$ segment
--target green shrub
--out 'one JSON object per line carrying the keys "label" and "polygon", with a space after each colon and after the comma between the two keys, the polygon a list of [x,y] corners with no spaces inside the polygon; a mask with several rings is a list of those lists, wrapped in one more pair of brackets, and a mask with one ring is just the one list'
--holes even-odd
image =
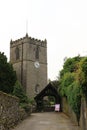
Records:
{"label": "green shrub", "polygon": [[29,103],[29,100],[24,91],[22,86],[19,81],[16,81],[14,88],[13,95],[17,96],[20,100],[20,103]]}
{"label": "green shrub", "polygon": [[[67,59],[64,64],[63,68],[60,72],[60,77],[59,81],[60,83],[59,91],[61,95],[62,96],[66,96],[69,104],[74,112],[75,112],[77,119],[77,120],[79,124],[80,114],[81,101],[82,91],[82,86],[85,81],[84,79],[84,75],[82,69],[82,62],[83,58],[78,56],[76,57]],[[84,73],[87,66],[85,65],[83,66],[85,66],[83,70],[84,70]]]}
{"label": "green shrub", "polygon": [[23,108],[24,109],[26,113],[30,113],[31,109],[31,105],[29,104],[24,103],[20,103],[21,108]]}

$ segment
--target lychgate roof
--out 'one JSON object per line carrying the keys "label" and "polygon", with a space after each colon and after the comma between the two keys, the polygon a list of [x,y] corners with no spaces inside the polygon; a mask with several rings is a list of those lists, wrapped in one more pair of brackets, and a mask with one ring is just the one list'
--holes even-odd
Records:
{"label": "lychgate roof", "polygon": [[56,103],[60,103],[60,97],[57,90],[52,84],[53,83],[49,83],[38,95],[34,98],[36,101],[37,103],[38,100],[42,100],[44,98],[42,97],[49,96],[54,96],[56,101]]}

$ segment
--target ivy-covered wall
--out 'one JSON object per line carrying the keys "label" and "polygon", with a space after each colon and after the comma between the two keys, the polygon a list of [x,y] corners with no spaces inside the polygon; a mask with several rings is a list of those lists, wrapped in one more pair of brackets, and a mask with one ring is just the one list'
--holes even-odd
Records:
{"label": "ivy-covered wall", "polygon": [[19,108],[19,99],[17,97],[13,97],[13,96],[7,94],[0,91],[0,130],[5,130],[9,129],[9,128],[14,126],[14,125],[18,124],[18,122],[26,117],[27,115],[24,110]]}
{"label": "ivy-covered wall", "polygon": [[81,105],[81,98],[83,98],[84,97],[87,103],[87,57],[83,57],[77,56],[72,58],[67,58],[64,63],[63,68],[60,72],[59,82],[60,84],[59,88],[59,92],[62,97],[66,97],[69,105],[71,109],[72,109],[76,116],[78,124],[79,126],[80,121]]}

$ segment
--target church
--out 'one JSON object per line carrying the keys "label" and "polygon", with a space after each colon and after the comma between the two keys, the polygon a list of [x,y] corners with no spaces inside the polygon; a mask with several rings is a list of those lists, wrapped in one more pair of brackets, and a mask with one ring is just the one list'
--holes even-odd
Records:
{"label": "church", "polygon": [[16,41],[11,40],[10,43],[10,60],[13,65],[13,67],[16,72],[18,80],[19,80],[24,88],[25,91],[28,97],[33,98],[45,88],[47,84],[47,43],[46,38],[44,41],[29,37],[27,33],[26,36],[22,38],[15,40]]}

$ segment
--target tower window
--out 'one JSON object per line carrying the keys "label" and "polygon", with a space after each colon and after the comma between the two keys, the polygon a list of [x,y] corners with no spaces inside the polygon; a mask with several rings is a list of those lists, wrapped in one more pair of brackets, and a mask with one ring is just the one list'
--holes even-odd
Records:
{"label": "tower window", "polygon": [[16,47],[15,52],[16,56],[16,60],[18,60],[20,56],[19,53],[19,49],[20,48]]}
{"label": "tower window", "polygon": [[38,45],[36,46],[35,57],[37,59],[39,59],[39,46]]}
{"label": "tower window", "polygon": [[35,89],[35,91],[38,95],[39,91],[39,84],[36,84]]}

